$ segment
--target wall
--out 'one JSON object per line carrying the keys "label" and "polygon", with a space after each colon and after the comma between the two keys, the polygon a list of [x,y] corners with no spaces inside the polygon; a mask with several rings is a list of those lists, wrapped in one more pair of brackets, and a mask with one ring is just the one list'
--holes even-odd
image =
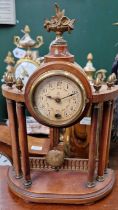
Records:
{"label": "wall", "polygon": [[[68,42],[69,48],[71,53],[75,55],[77,61],[81,66],[85,66],[86,62],[86,56],[88,52],[92,52],[94,57],[94,66],[97,68],[95,69],[106,68],[110,73],[113,60],[118,50],[118,45],[116,48],[115,45],[118,41],[118,27],[112,25],[112,23],[118,21],[118,0],[111,1],[113,0],[58,0],[57,2],[63,10],[64,7],[66,11],[65,14],[71,18],[76,18],[75,29],[71,34],[65,34],[64,37]],[[23,35],[21,31],[27,23],[31,29],[31,35],[33,39],[38,35],[42,35],[44,39],[45,44],[40,48],[39,53],[42,56],[47,54],[49,44],[55,37],[53,33],[47,33],[43,28],[44,19],[49,18],[53,15],[55,15],[54,6],[55,0],[16,0],[16,8],[17,24],[14,26],[10,26],[0,25],[0,79],[5,71],[6,64],[4,63],[4,59],[8,51],[12,51],[15,47],[12,41],[14,35],[19,35],[21,38]],[[7,117],[6,111],[5,100],[0,91],[0,121]]]}

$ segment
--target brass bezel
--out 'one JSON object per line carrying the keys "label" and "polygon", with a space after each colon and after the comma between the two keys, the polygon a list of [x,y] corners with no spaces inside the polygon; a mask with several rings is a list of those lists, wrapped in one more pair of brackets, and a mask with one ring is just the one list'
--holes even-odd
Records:
{"label": "brass bezel", "polygon": [[[86,92],[84,86],[83,87],[82,83],[79,78],[78,78],[73,74],[67,71],[63,70],[50,70],[42,74],[36,79],[32,85],[32,86],[29,93],[29,97],[31,108],[34,114],[39,121],[44,124],[50,127],[65,127],[72,125],[81,115],[82,114],[85,107],[87,101]],[[50,77],[54,77],[52,76],[63,76],[70,79],[71,80],[76,83],[80,90],[81,91],[82,99],[81,105],[76,115],[73,116],[71,120],[70,119],[65,121],[58,120],[57,122],[51,120],[42,115],[39,111],[35,106],[34,98],[34,94],[37,87],[38,86],[39,86],[41,82]]]}
{"label": "brass bezel", "polygon": [[27,62],[34,64],[37,68],[37,70],[40,65],[34,60],[27,58],[23,58],[19,59],[16,63],[15,68],[14,66],[16,72],[17,67],[22,64],[22,63]]}

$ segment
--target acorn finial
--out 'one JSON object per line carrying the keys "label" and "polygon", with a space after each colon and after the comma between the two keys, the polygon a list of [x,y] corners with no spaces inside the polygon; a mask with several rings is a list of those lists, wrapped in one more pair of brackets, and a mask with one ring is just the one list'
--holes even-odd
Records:
{"label": "acorn finial", "polygon": [[87,58],[88,61],[92,61],[93,59],[93,54],[92,53],[88,53]]}
{"label": "acorn finial", "polygon": [[93,81],[93,75],[96,69],[94,67],[92,62],[93,58],[92,52],[91,54],[90,52],[87,56],[87,60],[88,60],[85,67],[84,66],[84,70],[87,75],[88,80],[91,82]]}
{"label": "acorn finial", "polygon": [[13,83],[14,85],[15,80],[15,76],[14,72],[15,72],[14,66],[15,62],[14,57],[13,57],[11,52],[9,51],[5,59],[4,60],[5,63],[7,63],[6,70],[8,71],[4,72],[4,74],[2,80],[2,82],[5,82],[7,86],[12,87]]}
{"label": "acorn finial", "polygon": [[108,89],[112,89],[110,88],[113,87],[115,82],[116,82],[117,78],[116,80],[116,76],[115,73],[113,73],[108,77],[107,81],[107,85]]}
{"label": "acorn finial", "polygon": [[30,27],[27,25],[26,24],[23,30],[22,28],[22,32],[26,33],[30,33]]}
{"label": "acorn finial", "polygon": [[101,79],[101,83],[102,82],[105,80],[107,71],[106,69],[100,69],[96,71],[95,76],[99,77]]}
{"label": "acorn finial", "polygon": [[95,90],[96,93],[98,93],[102,85],[101,82],[101,80],[98,76],[94,82],[94,85],[93,86]]}
{"label": "acorn finial", "polygon": [[13,56],[11,52],[9,51],[5,59],[4,58],[4,62],[11,65],[15,64],[15,61]]}
{"label": "acorn finial", "polygon": [[12,74],[8,74],[6,77],[6,84],[9,88],[13,88],[12,87],[14,83],[14,78]]}
{"label": "acorn finial", "polygon": [[22,91],[22,89],[24,85],[22,80],[19,76],[16,80],[16,88],[20,91]]}

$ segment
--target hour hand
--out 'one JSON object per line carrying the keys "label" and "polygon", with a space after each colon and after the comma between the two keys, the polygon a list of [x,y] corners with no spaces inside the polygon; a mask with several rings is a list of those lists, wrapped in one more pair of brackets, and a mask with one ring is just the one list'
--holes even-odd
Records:
{"label": "hour hand", "polygon": [[49,95],[46,95],[47,98],[54,99],[55,101],[55,98]]}
{"label": "hour hand", "polygon": [[57,103],[60,103],[61,101],[61,99],[57,97],[53,97],[49,95],[48,95],[45,97],[52,99]]}

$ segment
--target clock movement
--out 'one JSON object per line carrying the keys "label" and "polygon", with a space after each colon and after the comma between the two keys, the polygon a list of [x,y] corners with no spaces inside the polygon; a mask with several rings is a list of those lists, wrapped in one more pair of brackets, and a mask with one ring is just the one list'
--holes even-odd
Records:
{"label": "clock movement", "polygon": [[[55,5],[56,15],[49,20],[46,19],[44,25],[47,31],[51,31],[56,33],[56,39],[51,42],[48,54],[44,56],[44,61],[36,71],[29,78],[25,87],[20,93],[14,88],[9,89],[6,85],[2,85],[2,92],[4,97],[6,97],[8,114],[9,118],[12,141],[13,155],[13,167],[10,167],[8,173],[8,183],[10,190],[18,196],[24,199],[32,202],[47,203],[87,204],[99,200],[110,193],[114,185],[115,178],[113,169],[108,168],[110,139],[114,106],[114,100],[118,93],[118,86],[114,85],[115,79],[113,75],[109,76],[107,83],[103,82],[100,76],[96,78],[94,82],[90,82],[84,70],[74,60],[74,56],[69,52],[67,42],[64,40],[62,35],[65,31],[70,32],[74,27],[75,19],[70,19],[65,16],[65,11],[60,9],[58,5]],[[48,138],[44,140],[38,154],[29,157],[27,139],[25,105],[30,113],[38,122],[47,126],[50,128],[50,133]],[[88,154],[87,158],[80,158],[79,153],[80,142],[78,142],[76,137],[80,130],[80,121],[89,114],[91,119],[88,136]],[[66,151],[73,150],[73,156]],[[63,135],[66,130],[66,149],[65,146],[65,135]],[[62,131],[62,137],[60,141],[60,131]]]}

